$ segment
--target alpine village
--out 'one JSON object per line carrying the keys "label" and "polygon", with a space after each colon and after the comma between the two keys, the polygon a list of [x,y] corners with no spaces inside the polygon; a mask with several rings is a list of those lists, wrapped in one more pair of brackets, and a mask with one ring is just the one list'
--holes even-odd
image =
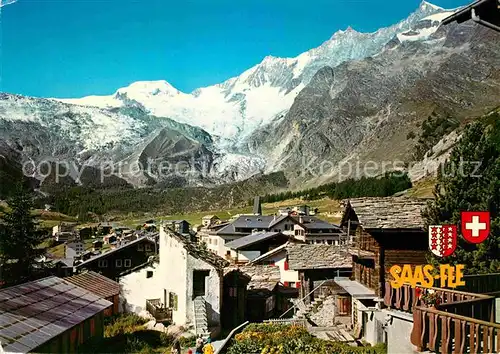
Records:
{"label": "alpine village", "polygon": [[[415,353],[500,353],[500,254],[499,129],[497,124],[494,148],[484,152],[495,156],[484,157],[482,189],[467,195],[461,193],[472,182],[439,174],[433,196],[411,195],[406,187],[384,197],[357,191],[340,198],[324,195],[318,198],[338,207],[319,207],[314,198],[295,198],[295,205],[273,204],[270,195],[253,197],[248,203],[249,212],[234,214],[230,211],[213,209],[190,218],[176,220],[153,215],[132,226],[119,221],[102,221],[91,223],[61,219],[44,228],[39,225],[38,216],[51,212],[50,204],[39,214],[35,214],[30,196],[20,192],[7,202],[0,215],[0,353],[217,353],[221,354],[294,353],[317,354],[380,353],[394,354]],[[482,245],[466,244],[459,226],[457,239],[448,244],[457,252],[448,258],[436,257],[436,240],[430,238],[430,225],[459,225],[457,212],[482,209],[492,212],[490,238]],[[496,0],[478,0],[442,21],[442,25],[476,22],[492,31],[500,31],[500,3]],[[457,145],[450,158],[476,145],[474,136],[464,133],[463,148]],[[488,203],[481,203],[486,193],[492,194]],[[446,253],[446,239],[439,249]],[[426,266],[433,268],[426,279]]]}

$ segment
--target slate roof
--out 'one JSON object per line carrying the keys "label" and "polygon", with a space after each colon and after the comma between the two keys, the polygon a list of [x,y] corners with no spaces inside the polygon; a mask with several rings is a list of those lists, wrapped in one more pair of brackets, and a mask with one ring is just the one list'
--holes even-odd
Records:
{"label": "slate roof", "polygon": [[154,237],[159,233],[154,233],[150,235],[142,236],[136,239],[117,247],[106,252],[104,252],[83,262],[76,265],[77,268],[82,267],[86,265],[99,259],[105,258],[109,255],[124,249],[141,242],[142,241],[147,241],[153,244],[154,244],[154,241],[150,239],[152,238],[150,237]]}
{"label": "slate roof", "polygon": [[312,230],[319,229],[331,229],[340,233],[341,229],[336,225],[312,216],[304,216],[300,217],[287,215],[282,215],[278,216],[272,215],[268,216],[258,215],[244,215],[239,217],[231,223],[216,232],[216,234],[224,235],[225,234],[237,234],[241,232],[236,232],[236,228],[264,229],[270,231],[276,225],[286,219],[291,219],[294,223],[302,225],[306,229]]}
{"label": "slate roof", "polygon": [[346,212],[349,208],[349,204],[356,215],[361,225],[364,229],[423,229],[424,225],[424,221],[420,213],[426,205],[427,199],[422,199],[403,197],[386,197],[384,198],[360,198],[350,199],[346,207]]}
{"label": "slate roof", "polygon": [[220,270],[229,265],[229,262],[223,258],[211,252],[197,243],[191,241],[186,237],[168,228],[164,228],[163,230],[173,237],[181,243],[189,254],[194,257],[202,260],[210,264],[216,268]]}
{"label": "slate roof", "polygon": [[27,353],[76,325],[110,307],[112,303],[90,292],[62,279],[53,276],[11,287],[0,290],[0,341],[5,352]]}
{"label": "slate roof", "polygon": [[[314,230],[317,229],[331,229],[335,232],[341,233],[342,231],[338,225],[335,225],[323,220],[316,217],[310,216],[303,216],[301,217],[293,217],[293,219],[297,221],[302,226],[306,229]],[[302,222],[299,221],[302,220]]]}
{"label": "slate roof", "polygon": [[73,284],[91,292],[103,298],[108,298],[120,294],[120,284],[102,275],[92,271],[82,273],[65,278],[63,279]]}
{"label": "slate roof", "polygon": [[226,268],[224,273],[228,273],[234,270],[240,270],[244,274],[250,277],[250,281],[247,287],[248,290],[265,290],[272,291],[280,281],[280,270],[278,266],[264,265],[246,265],[238,267],[236,266]]}
{"label": "slate roof", "polygon": [[346,268],[352,267],[352,256],[342,248],[338,246],[319,244],[298,244],[290,243],[287,247],[289,268],[293,270],[314,269],[323,269]]}
{"label": "slate roof", "polygon": [[280,232],[260,232],[245,236],[225,244],[226,247],[232,249],[236,250],[258,243],[262,242],[266,240],[271,239],[277,236],[283,234]]}
{"label": "slate roof", "polygon": [[216,215],[215,215],[206,215],[201,218],[203,219],[209,220],[215,218],[219,219],[218,218]]}

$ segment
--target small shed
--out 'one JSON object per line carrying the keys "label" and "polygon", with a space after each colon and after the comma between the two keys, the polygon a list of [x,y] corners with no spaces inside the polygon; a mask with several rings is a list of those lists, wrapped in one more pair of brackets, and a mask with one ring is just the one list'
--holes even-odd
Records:
{"label": "small shed", "polygon": [[4,351],[8,353],[26,353],[30,352],[47,353],[65,353],[76,352],[81,345],[93,337],[104,337],[104,311],[112,306],[112,303],[63,279],[53,276],[0,290],[0,339]]}
{"label": "small shed", "polygon": [[70,276],[72,277],[65,278],[65,280],[90,292],[113,303],[113,307],[107,309],[104,313],[105,316],[115,315],[119,313],[119,306],[120,284],[98,273],[91,271]]}

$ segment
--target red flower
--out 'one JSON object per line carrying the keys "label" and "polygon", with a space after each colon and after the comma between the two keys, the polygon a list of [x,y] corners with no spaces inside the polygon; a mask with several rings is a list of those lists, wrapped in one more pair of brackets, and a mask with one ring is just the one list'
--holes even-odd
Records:
{"label": "red flower", "polygon": [[416,287],[415,290],[415,294],[417,298],[420,298],[422,294],[422,289],[418,287]]}

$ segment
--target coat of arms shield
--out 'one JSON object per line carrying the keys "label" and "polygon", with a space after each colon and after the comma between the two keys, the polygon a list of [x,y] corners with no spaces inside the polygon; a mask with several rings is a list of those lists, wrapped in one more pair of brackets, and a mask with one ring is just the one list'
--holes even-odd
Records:
{"label": "coat of arms shield", "polygon": [[429,248],[431,252],[435,255],[439,257],[445,257],[449,256],[453,254],[456,248],[457,244],[457,229],[456,225],[430,225],[429,228]]}

